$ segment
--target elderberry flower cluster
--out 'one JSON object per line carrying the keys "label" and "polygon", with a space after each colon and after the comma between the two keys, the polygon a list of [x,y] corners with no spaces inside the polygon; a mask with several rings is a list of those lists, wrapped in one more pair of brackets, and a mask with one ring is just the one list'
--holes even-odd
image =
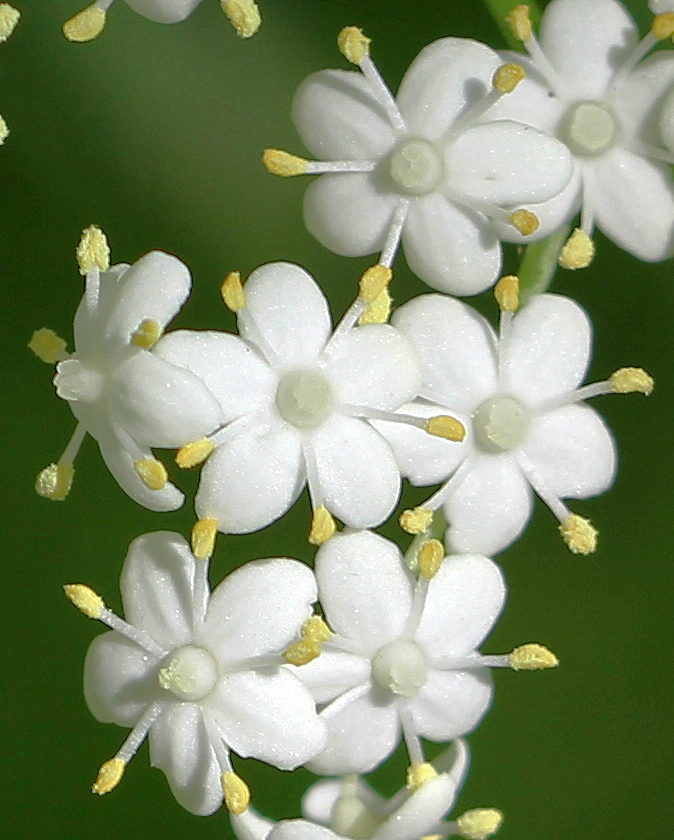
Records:
{"label": "elderberry flower cluster", "polygon": [[[494,558],[524,533],[537,495],[551,509],[568,549],[584,556],[597,550],[597,529],[565,503],[598,495],[613,485],[617,463],[616,441],[587,399],[607,393],[651,392],[654,382],[641,368],[621,367],[603,381],[584,385],[593,351],[590,316],[570,298],[523,289],[516,275],[501,276],[504,243],[525,244],[566,230],[579,213],[579,226],[555,256],[565,268],[579,268],[591,261],[595,226],[641,260],[661,260],[674,252],[674,189],[669,169],[674,145],[674,57],[668,49],[645,55],[674,31],[674,14],[653,1],[653,31],[639,42],[635,23],[617,0],[551,0],[536,38],[526,5],[513,8],[508,22],[528,54],[501,53],[469,39],[443,38],[421,51],[393,97],[370,57],[369,39],[353,26],[341,31],[339,50],[358,70],[327,70],[308,77],[295,96],[292,118],[315,161],[267,148],[263,162],[274,175],[316,174],[303,203],[307,228],[322,244],[344,256],[380,255],[358,283],[354,301],[335,326],[322,287],[305,269],[285,261],[262,265],[245,280],[231,271],[220,288],[224,304],[235,313],[238,331],[169,329],[191,291],[190,271],[177,257],[154,250],[132,264],[110,264],[107,238],[95,225],[84,230],[76,254],[85,289],[74,319],[74,350],[47,327],[36,331],[29,345],[40,359],[55,366],[54,386],[76,417],[75,433],[61,457],[38,473],[37,493],[63,502],[73,487],[75,455],[89,434],[113,477],[130,498],[152,511],[170,511],[184,504],[178,470],[200,468],[191,539],[163,530],[134,540],[121,570],[123,619],[85,584],[68,584],[65,592],[81,611],[110,628],[90,645],[84,668],[85,701],[96,718],[131,730],[116,755],[102,764],[92,790],[108,794],[147,737],[152,765],[161,768],[177,801],[193,814],[210,815],[225,802],[238,840],[414,840],[452,836],[483,840],[499,829],[501,813],[486,807],[447,820],[469,768],[468,736],[488,711],[495,693],[490,669],[533,670],[555,668],[558,658],[542,644],[521,644],[505,655],[480,652],[504,607],[508,585]],[[286,514],[306,488],[312,510],[307,529],[312,563],[285,557],[250,560],[211,589],[208,569],[218,535],[255,533]],[[231,756],[252,757],[286,771],[304,766],[324,778],[306,792],[301,819],[274,821],[251,807],[251,793]],[[385,762],[402,743],[410,760],[405,786],[387,802],[360,777]],[[389,287],[399,245],[412,271],[436,290],[393,308]],[[428,489],[428,500],[398,517],[406,550],[372,530],[394,516],[404,481]],[[167,24],[187,18],[199,0],[126,0],[140,14]],[[64,26],[70,40],[88,41],[101,31],[112,0],[98,0]],[[475,294],[494,286],[499,326],[449,294]],[[241,35],[254,32],[236,22],[258,9],[244,0],[222,0]],[[424,741],[449,745],[434,763],[426,761]],[[172,450],[175,467],[156,456],[154,449]],[[0,7],[0,38],[11,15]]]}

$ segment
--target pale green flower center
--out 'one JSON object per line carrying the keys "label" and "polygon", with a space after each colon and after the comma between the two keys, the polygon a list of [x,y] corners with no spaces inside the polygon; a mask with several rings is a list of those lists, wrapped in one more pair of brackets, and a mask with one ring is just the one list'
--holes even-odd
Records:
{"label": "pale green flower center", "polygon": [[603,104],[591,101],[575,103],[567,112],[562,123],[561,139],[566,143],[573,154],[578,156],[591,157],[600,155],[607,151],[614,144],[618,131],[616,120],[610,110]]}
{"label": "pale green flower center", "polygon": [[411,640],[398,639],[386,645],[377,652],[372,661],[372,679],[380,687],[389,690],[394,694],[409,698],[414,697],[425,684],[427,679],[427,669],[424,655],[416,643]]}
{"label": "pale green flower center", "polygon": [[498,454],[515,450],[522,444],[526,437],[529,426],[529,416],[527,411],[521,403],[513,397],[502,395],[497,395],[486,400],[478,407],[472,417],[474,434],[477,445],[482,451],[493,454]]}
{"label": "pale green flower center", "polygon": [[321,424],[331,412],[333,404],[333,399],[331,387],[325,376],[317,371],[307,370],[291,371],[283,376],[278,386],[276,397],[276,404],[279,412],[285,421],[300,429],[314,428]]}
{"label": "pale green flower center", "polygon": [[174,651],[165,667],[161,669],[158,674],[159,685],[172,693],[180,700],[188,702],[197,702],[203,699],[211,693],[217,683],[217,664],[212,654],[203,648],[192,645],[186,645]]}
{"label": "pale green flower center", "polygon": [[442,162],[440,156],[434,147],[428,141],[420,139],[407,140],[397,147],[392,153],[389,160],[389,171],[392,179],[397,188],[406,193],[419,196],[433,192],[437,186],[442,176]]}

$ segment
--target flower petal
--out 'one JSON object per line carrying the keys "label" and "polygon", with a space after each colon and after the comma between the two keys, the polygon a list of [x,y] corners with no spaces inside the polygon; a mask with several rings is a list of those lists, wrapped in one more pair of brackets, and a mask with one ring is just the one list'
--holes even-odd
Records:
{"label": "flower petal", "polygon": [[229,746],[242,757],[253,757],[285,770],[295,769],[317,754],[324,747],[326,736],[325,722],[316,714],[314,702],[304,685],[291,673],[284,669],[276,670],[268,669],[227,674],[209,697],[207,708]]}
{"label": "flower petal", "polygon": [[222,803],[221,770],[209,738],[199,706],[193,703],[172,703],[153,724],[149,733],[150,757],[152,766],[159,768],[165,773],[173,794],[180,805],[195,815],[209,815],[216,811]]}
{"label": "flower petal", "polygon": [[[669,50],[655,53],[638,64],[626,77],[616,89],[613,102],[615,111],[619,116],[623,131],[629,139],[636,135],[639,140],[658,146],[662,143],[658,127],[661,113],[667,108],[666,104],[671,98],[670,92],[674,83],[674,58]],[[623,141],[623,145],[629,146],[629,142]],[[665,146],[668,139],[664,136]]]}
{"label": "flower petal", "polygon": [[266,840],[347,840],[336,834],[328,828],[300,819],[293,820],[282,820],[274,827]]}
{"label": "flower petal", "polygon": [[[102,339],[104,335],[108,319],[116,305],[118,287],[122,286],[123,278],[130,267],[127,263],[119,263],[99,275],[99,295],[98,306],[92,308],[88,305],[86,294],[82,299],[75,314],[73,330],[75,347],[78,355],[83,356],[99,352],[103,343]],[[118,346],[111,346],[110,350],[119,350]]]}
{"label": "flower petal", "polygon": [[456,780],[448,774],[441,774],[426,782],[409,796],[405,802],[383,823],[373,836],[373,840],[405,840],[430,835],[431,831],[452,808],[458,795]]}
{"label": "flower petal", "polygon": [[318,549],[315,566],[321,602],[331,628],[340,635],[360,642],[366,656],[385,644],[401,635],[412,605],[414,577],[404,564],[400,550],[394,543],[376,534],[365,531],[338,534]]}
{"label": "flower petal", "polygon": [[234,833],[239,840],[266,840],[270,832],[276,824],[274,821],[262,816],[253,808],[249,807],[242,814],[236,814],[230,813],[230,819]]}
{"label": "flower petal", "polygon": [[429,670],[427,682],[414,699],[410,701],[408,708],[413,718],[417,734],[434,742],[446,742],[472,731],[478,724],[490,706],[493,698],[493,686],[490,671],[486,667],[467,671],[441,671],[433,669]]}
{"label": "flower petal", "polygon": [[297,431],[281,425],[262,436],[250,431],[217,448],[202,468],[200,486],[194,501],[198,518],[216,518],[223,533],[247,533],[261,529],[283,515],[292,505],[301,491],[305,478],[301,457],[301,439]]}
{"label": "flower petal", "polygon": [[255,657],[281,652],[298,637],[302,626],[312,613],[312,605],[317,599],[317,586],[312,570],[300,562],[282,557],[249,562],[229,574],[212,593],[202,635],[223,663],[230,665]]}
{"label": "flower petal", "polygon": [[319,656],[307,664],[292,670],[296,675],[308,688],[317,704],[323,704],[331,701],[349,689],[368,681],[370,677],[371,665],[369,657],[365,657],[354,653],[345,652],[339,649],[339,636],[324,645]]}
{"label": "flower petal", "polygon": [[534,296],[516,315],[507,339],[501,343],[500,389],[504,393],[511,393],[527,405],[532,406],[575,389],[585,377],[591,350],[591,324],[588,315],[574,300],[557,295],[546,294]]}
{"label": "flower petal", "polygon": [[138,13],[151,20],[161,23],[174,23],[182,21],[187,18],[202,0],[126,0],[127,4]]}
{"label": "flower petal", "polygon": [[[314,783],[307,791],[302,798],[301,809],[303,816],[307,819],[323,825],[330,825],[333,809],[337,801],[344,792],[343,780],[338,778],[327,778]],[[382,818],[386,818],[387,814],[386,800],[374,791],[363,778],[354,779],[355,785],[353,796],[366,806],[369,813],[374,814]]]}
{"label": "flower petal", "polygon": [[313,155],[322,160],[375,160],[389,151],[393,146],[395,134],[384,109],[374,95],[368,82],[360,72],[335,70],[326,70],[311,75],[301,83],[295,95],[292,106],[292,118],[303,142]]}

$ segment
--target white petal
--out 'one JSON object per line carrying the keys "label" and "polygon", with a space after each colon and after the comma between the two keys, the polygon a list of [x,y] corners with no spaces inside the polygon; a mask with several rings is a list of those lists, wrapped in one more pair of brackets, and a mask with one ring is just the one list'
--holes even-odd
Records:
{"label": "white petal", "polygon": [[374,96],[368,83],[360,72],[333,70],[327,70],[313,74],[303,81],[296,92],[292,106],[292,117],[302,141],[315,157],[324,160],[375,160],[388,152],[394,144],[394,133],[385,111]]}
{"label": "white petal", "polygon": [[503,607],[506,596],[506,588],[502,573],[497,565],[485,557],[478,555],[461,555],[449,557],[444,561],[438,573],[430,582],[421,620],[415,635],[430,658],[467,654],[476,650],[493,627]]}
{"label": "white petal", "polygon": [[546,78],[539,73],[531,59],[519,52],[509,51],[499,51],[500,59],[505,62],[513,62],[522,66],[526,74],[514,90],[499,99],[487,112],[485,120],[511,120],[531,126],[551,136],[556,136],[559,123],[568,105],[566,101],[553,94]]}
{"label": "white petal", "polygon": [[79,356],[97,353],[103,348],[109,351],[119,349],[115,346],[104,348],[104,338],[107,322],[117,304],[117,292],[122,283],[124,276],[131,266],[125,263],[121,263],[111,267],[108,271],[101,273],[99,279],[99,297],[98,306],[91,308],[87,305],[86,295],[84,295],[76,311],[73,330],[75,347]]}
{"label": "white petal", "polygon": [[[674,58],[669,50],[655,53],[638,64],[627,76],[617,89],[612,103],[619,118],[624,132],[630,137],[635,135],[643,141],[656,145],[661,143],[658,127],[661,112],[665,109],[674,80]],[[623,144],[629,146],[629,142]]]}
{"label": "white petal", "polygon": [[[282,365],[289,367],[313,362],[321,352],[331,332],[331,318],[327,300],[320,288],[310,274],[300,267],[290,263],[278,262],[265,265],[255,270],[250,276],[245,285],[246,306],[238,312],[239,331],[242,337],[250,339],[253,344],[257,344],[256,335],[259,331]],[[256,331],[249,329],[249,321],[254,321]],[[263,354],[266,348],[259,347]]]}
{"label": "white petal", "polygon": [[156,720],[149,732],[150,758],[152,766],[160,768],[166,775],[172,792],[179,804],[195,815],[210,815],[222,805],[221,770],[210,742],[199,705],[191,703],[172,703]]}
{"label": "white petal", "polygon": [[562,143],[527,126],[507,121],[498,121],[474,127],[462,133],[445,151],[445,165],[451,189],[458,195],[479,201],[486,201],[498,206],[519,205],[523,203],[543,201],[557,194],[567,185],[572,173],[572,161],[569,151]]}
{"label": "white petal", "polygon": [[334,387],[336,399],[339,403],[393,410],[417,395],[421,380],[421,372],[416,354],[405,336],[387,324],[371,324],[352,329],[339,345],[337,355],[327,350],[326,371]]}
{"label": "white petal", "polygon": [[497,280],[501,267],[501,247],[493,227],[489,220],[481,214],[468,208],[454,204],[437,192],[416,199],[410,207],[402,236],[403,247],[408,264],[414,273],[432,287],[451,294],[468,295],[476,294],[488,288]]}
{"label": "white petal", "polygon": [[493,694],[493,686],[490,672],[486,667],[467,671],[440,671],[433,669],[429,670],[427,682],[416,697],[410,701],[409,708],[419,735],[434,742],[445,742],[470,732],[475,728],[491,705]]}
{"label": "white petal", "polygon": [[337,835],[329,829],[304,820],[297,819],[295,820],[283,820],[279,822],[268,836],[267,840],[346,840],[348,839]]}
{"label": "white petal", "polygon": [[553,0],[546,8],[540,27],[540,43],[544,53],[554,66],[563,82],[568,96],[578,99],[602,99],[615,73],[627,58],[637,42],[638,36],[636,25],[625,7],[616,0]]}
{"label": "white petal", "polygon": [[212,715],[229,746],[242,757],[254,757],[285,770],[295,769],[319,752],[325,744],[326,730],[324,721],[316,714],[315,705],[309,693],[302,683],[286,669],[273,672],[261,670],[227,674],[208,699],[208,714]]}
{"label": "white petal", "polygon": [[317,588],[312,570],[307,565],[283,557],[248,562],[228,575],[212,593],[203,630],[203,637],[207,645],[224,663],[238,663],[252,657],[281,652],[298,637],[302,626],[312,613],[312,605],[317,599]]}
{"label": "white petal", "polygon": [[396,505],[400,495],[401,477],[392,452],[384,438],[366,420],[334,414],[312,436],[311,442],[306,441],[305,446],[311,448],[320,487],[319,495],[326,508],[348,526],[355,528],[365,528],[378,526],[389,517]]}
{"label": "white petal", "polygon": [[301,442],[298,432],[281,426],[273,429],[267,435],[259,436],[253,432],[246,433],[216,449],[202,469],[200,486],[195,499],[195,505],[199,518],[216,518],[223,533],[248,533],[264,527],[282,516],[292,505],[301,491],[305,478],[301,457]]}
{"label": "white petal", "polygon": [[341,256],[364,256],[382,249],[399,197],[396,193],[379,188],[375,174],[350,173],[324,174],[308,186],[304,199],[304,221],[310,233],[323,245]]}
{"label": "white petal", "polygon": [[373,840],[412,840],[422,836],[427,836],[442,818],[451,810],[458,795],[457,785],[454,779],[447,774],[441,774],[423,784],[421,788],[413,792],[401,807],[397,809],[373,835]]}
{"label": "white petal", "polygon": [[[304,817],[322,825],[330,825],[333,807],[343,792],[342,779],[335,779],[329,778],[318,781],[309,788],[302,798],[301,810]],[[355,795],[360,802],[366,805],[368,811],[384,818],[387,816],[387,805],[386,800],[374,791],[365,780],[359,777],[355,781]]]}
{"label": "white petal", "polygon": [[272,828],[276,825],[274,821],[262,816],[256,812],[254,808],[250,807],[241,814],[234,814],[230,813],[230,819],[234,833],[239,840],[266,840]]}
{"label": "white petal", "polygon": [[533,504],[532,492],[529,484],[522,474],[514,458],[509,455],[498,456],[473,453],[470,457],[470,466],[443,506],[445,516],[450,525],[444,537],[449,553],[478,553],[488,556],[493,556],[511,544],[522,532],[530,517]]}
{"label": "white petal", "polygon": [[533,405],[575,389],[584,379],[589,362],[592,335],[590,319],[585,311],[572,299],[556,295],[546,294],[533,297],[515,316],[507,341],[501,343],[501,365],[500,386],[503,393],[511,393],[527,405]]}
{"label": "white petal", "polygon": [[590,166],[585,166],[585,187],[595,212],[595,220],[598,227],[619,246],[645,261],[659,261],[671,256],[674,246],[674,187],[669,166],[664,163],[643,158],[625,149],[617,147]]}
{"label": "white petal", "polygon": [[392,317],[392,323],[407,336],[420,355],[422,366],[422,397],[468,415],[485,399],[497,391],[496,364],[496,336],[488,322],[471,307],[459,301],[439,295],[425,295],[414,299],[398,309]]}
{"label": "white petal", "polygon": [[181,535],[169,532],[155,532],[136,538],[131,544],[122,569],[120,584],[126,621],[144,630],[160,645],[168,649],[190,642],[194,620],[203,616],[204,604],[194,604],[195,560],[187,543]]}
{"label": "white petal", "polygon": [[316,557],[316,575],[318,582],[320,600],[331,628],[340,635],[361,642],[364,652],[373,652],[401,634],[412,605],[414,578],[403,562],[400,550],[394,543],[374,533],[363,531],[337,535],[319,548]]}
{"label": "white petal", "polygon": [[665,99],[659,119],[659,127],[660,135],[665,146],[671,151],[674,147],[674,89]]}
{"label": "white petal", "polygon": [[309,689],[315,701],[319,704],[327,703],[348,690],[369,680],[371,669],[371,665],[369,657],[334,649],[339,647],[339,637],[325,646],[318,657],[307,664],[291,670]]}
{"label": "white petal", "polygon": [[158,685],[155,674],[158,662],[145,651],[116,631],[111,631],[94,638],[87,652],[84,667],[84,692],[87,706],[96,719],[104,723],[112,722],[125,727],[134,727],[149,704],[158,699]]}
{"label": "white petal", "polygon": [[354,700],[341,711],[328,719],[328,739],[326,749],[307,765],[310,771],[323,775],[338,775],[352,773],[365,773],[376,767],[393,752],[400,738],[400,726],[396,702],[383,705],[376,700],[372,691]]}
{"label": "white petal", "polygon": [[278,377],[261,356],[254,345],[235,335],[212,331],[195,331],[181,330],[171,332],[161,338],[153,350],[154,353],[172,364],[190,371],[201,379],[219,402],[224,423],[271,405],[275,395]]}
{"label": "white petal", "polygon": [[500,63],[498,55],[487,46],[472,40],[457,38],[446,38],[437,41],[424,48],[410,66],[403,79],[398,92],[397,101],[410,135],[428,139],[438,139],[450,128],[460,114],[491,90],[493,74]]}
{"label": "white petal", "polygon": [[138,13],[153,21],[167,24],[179,22],[187,18],[202,0],[126,0],[127,4]]}
{"label": "white petal", "polygon": [[572,405],[556,409],[534,418],[525,444],[522,450],[527,460],[534,467],[536,476],[560,498],[587,498],[603,492],[613,483],[617,467],[617,453],[613,436],[598,413],[588,406]]}

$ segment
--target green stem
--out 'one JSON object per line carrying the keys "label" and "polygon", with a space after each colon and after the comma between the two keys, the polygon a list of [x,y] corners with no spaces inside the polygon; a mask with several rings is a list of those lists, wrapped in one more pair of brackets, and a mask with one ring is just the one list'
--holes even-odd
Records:
{"label": "green stem", "polygon": [[524,304],[532,295],[543,293],[549,288],[558,265],[559,254],[570,232],[570,224],[565,224],[551,235],[544,239],[527,246],[518,272],[520,305]]}
{"label": "green stem", "polygon": [[[493,17],[506,42],[508,48],[522,50],[522,45],[513,35],[506,21],[507,16],[513,7],[517,4],[516,0],[484,0],[485,4]],[[530,9],[530,15],[535,27],[537,27],[541,16],[541,12],[539,7],[535,0],[531,0],[527,4]]]}

